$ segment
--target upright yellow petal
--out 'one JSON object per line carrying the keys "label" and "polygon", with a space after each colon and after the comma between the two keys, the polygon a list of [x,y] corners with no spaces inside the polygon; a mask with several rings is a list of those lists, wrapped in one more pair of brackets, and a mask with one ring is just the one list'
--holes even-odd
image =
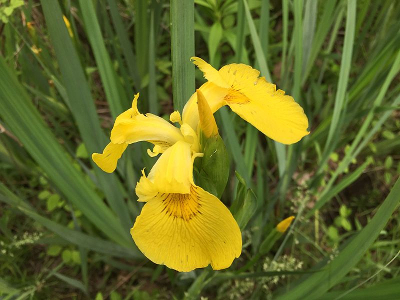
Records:
{"label": "upright yellow petal", "polygon": [[154,263],[163,264],[172,269],[182,272],[188,272],[198,268],[203,268],[210,264],[214,270],[228,268],[236,257],[241,255],[242,242],[240,230],[235,220],[230,212],[218,198],[196,186],[192,186],[189,194],[159,194],[146,203],[131,230],[131,235],[139,249]]}
{"label": "upright yellow petal", "polygon": [[92,160],[104,171],[108,173],[111,173],[116,169],[117,163],[120,158],[127,147],[129,145],[125,144],[114,144],[110,142],[104,149],[102,154],[97,153],[93,153],[92,156]]}
{"label": "upright yellow petal", "polygon": [[178,141],[164,152],[156,162],[151,170],[148,178],[149,178],[156,188],[159,193],[189,193],[190,187],[193,183],[193,166],[191,146],[188,142]]}
{"label": "upright yellow petal", "polygon": [[[199,89],[201,91],[208,103],[212,112],[213,113],[226,104],[225,98],[229,90],[225,88],[220,87],[211,82],[204,83]],[[196,132],[199,120],[197,92],[195,92],[186,104],[183,110],[183,114],[182,119],[183,123],[188,123]]]}
{"label": "upright yellow petal", "polygon": [[221,87],[228,88],[229,88],[229,86],[224,80],[219,72],[209,64],[200,58],[196,57],[192,57],[191,59],[194,64],[203,72],[204,76],[208,81],[212,82]]}
{"label": "upright yellow petal", "polygon": [[210,107],[206,99],[200,89],[197,90],[198,108],[199,114],[200,128],[206,138],[210,138],[210,137],[218,135],[218,128],[214,117]]}
{"label": "upright yellow petal", "polygon": [[170,123],[162,118],[152,114],[145,114],[147,115],[138,114],[134,118],[122,120],[115,124],[115,125],[111,132],[111,141],[116,144],[127,143],[133,143],[141,141],[148,141],[161,146],[163,145],[167,148],[176,142],[184,139],[179,129],[174,126]]}
{"label": "upright yellow petal", "polygon": [[133,101],[132,102],[132,107],[127,110],[119,115],[116,119],[114,125],[115,126],[120,123],[132,119],[136,116],[140,114],[138,110],[137,105],[139,94],[138,92],[134,97]]}
{"label": "upright yellow petal", "polygon": [[175,112],[171,113],[170,117],[170,121],[173,123],[180,123],[178,124],[182,125],[182,121],[181,116],[179,112],[180,111],[173,111]]}

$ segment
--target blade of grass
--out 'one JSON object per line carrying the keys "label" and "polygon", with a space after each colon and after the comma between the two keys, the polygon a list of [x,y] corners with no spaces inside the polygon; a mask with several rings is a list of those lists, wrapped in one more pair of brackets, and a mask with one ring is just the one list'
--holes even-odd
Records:
{"label": "blade of grass", "polygon": [[400,202],[398,195],[400,194],[400,180],[399,178],[374,216],[362,230],[343,248],[338,255],[318,272],[306,278],[300,278],[296,285],[287,292],[278,297],[279,300],[290,299],[299,299],[303,298],[312,299],[319,299],[323,295],[331,288],[341,281],[342,278],[360,261],[362,257],[379,235],[381,231],[385,226],[392,214],[398,206]]}
{"label": "blade of grass", "polygon": [[106,49],[105,45],[92,1],[80,0],[79,3],[81,9],[86,32],[94,55],[106,96],[108,102],[110,106],[111,113],[114,119],[127,108],[124,104],[125,104],[127,98],[122,88]]}
{"label": "blade of grass", "polygon": [[332,120],[324,150],[325,154],[323,157],[327,157],[327,153],[325,149],[330,149],[332,141],[337,129],[339,120],[341,116],[341,113],[345,103],[345,96],[347,89],[348,84],[351,65],[354,40],[356,17],[356,0],[349,0],[347,3],[347,11],[346,22],[345,37],[339,77],[337,93],[336,94],[333,114],[332,116]]}
{"label": "blade of grass", "polygon": [[258,130],[255,129],[252,125],[248,124],[247,123],[246,130],[246,138],[244,150],[244,156],[245,164],[247,167],[248,172],[248,176],[251,178],[253,171],[255,160],[255,156],[258,140]]}
{"label": "blade of grass", "polygon": [[244,14],[243,6],[243,2],[239,0],[238,3],[237,17],[236,36],[236,44],[235,61],[240,63],[241,62],[242,62],[243,51],[242,51],[245,39],[244,33],[245,29]]}
{"label": "blade of grass", "polygon": [[253,19],[250,12],[248,4],[246,0],[242,0],[244,5],[246,20],[247,18],[247,23],[250,31],[251,37],[256,55],[257,61],[260,67],[261,73],[266,79],[267,81],[272,82],[270,73],[268,67],[265,55],[264,56],[264,51],[261,44]]}
{"label": "blade of grass", "polygon": [[270,0],[266,0],[261,2],[261,9],[259,23],[259,36],[264,55],[267,59],[268,58],[269,38],[269,34],[270,12]]}
{"label": "blade of grass", "polygon": [[52,275],[63,281],[68,284],[80,290],[86,295],[88,295],[88,293],[87,289],[84,284],[80,281],[76,279],[69,277],[57,272],[53,272]]}
{"label": "blade of grass", "polygon": [[[385,120],[390,116],[390,112],[385,113],[371,131],[367,133],[368,128],[373,119],[374,113],[377,107],[380,106],[392,80],[396,77],[400,70],[400,51],[398,51],[396,59],[380,90],[378,97],[375,100],[373,106],[370,111],[357,134],[350,147],[347,151],[344,158],[340,163],[338,167],[332,175],[329,181],[322,192],[319,199],[327,199],[322,197],[327,194],[338,176],[349,166],[351,162],[366,145],[373,135],[382,125]],[[318,209],[326,203],[320,202],[318,199],[312,210],[308,213],[306,217],[310,217],[316,209]],[[398,105],[400,96],[398,96],[394,101],[393,106]],[[360,142],[363,138],[363,140],[360,144]]]}
{"label": "blade of grass", "polygon": [[81,210],[90,221],[111,239],[123,245],[132,244],[119,221],[111,211],[88,185],[84,176],[72,165],[72,160],[65,152],[51,132],[49,128],[45,125],[38,112],[30,101],[29,97],[18,81],[15,75],[6,64],[3,58],[0,55],[0,67],[2,71],[0,74],[0,111],[2,117],[8,127],[18,138],[24,145],[29,153],[46,173],[51,182],[61,191],[64,196],[72,201],[77,208]]}
{"label": "blade of grass", "polygon": [[303,10],[303,0],[299,0],[294,2],[294,35],[295,51],[294,80],[294,84],[293,88],[292,93],[293,98],[300,102],[300,94],[302,73],[303,57],[303,22],[302,18]]}
{"label": "blade of grass", "polygon": [[132,49],[134,49],[128,37],[127,30],[124,25],[121,17],[118,11],[117,5],[115,0],[107,0],[108,5],[110,10],[111,17],[120,43],[121,47],[129,72],[129,73],[132,78],[136,91],[140,91],[141,87],[141,80],[137,68],[136,59]]}
{"label": "blade of grass", "polygon": [[232,122],[232,118],[236,116],[230,116],[228,111],[226,107],[222,107],[217,113],[217,116],[220,116],[221,118],[224,131],[224,137],[229,146],[227,149],[230,150],[237,169],[240,175],[243,176],[247,186],[251,186],[251,181],[250,177],[248,173],[249,168],[246,166],[244,156],[243,156],[241,147],[233,127],[232,126],[233,120]]}
{"label": "blade of grass", "polygon": [[285,87],[283,80],[285,76],[286,78],[287,68],[287,61],[286,63],[287,57],[288,36],[289,18],[289,5],[288,0],[282,0],[282,22],[283,26],[282,45],[282,55],[281,53],[282,58],[281,67],[280,78],[280,82],[283,88],[285,88]]}
{"label": "blade of grass", "polygon": [[333,13],[331,12],[335,11],[335,8],[337,0],[329,0],[324,2],[324,10],[319,23],[310,50],[309,48],[309,53],[306,66],[303,66],[304,74],[303,72],[301,85],[304,86],[307,80],[311,70],[315,65],[315,61],[317,57],[318,53],[320,53],[321,48],[323,44],[337,14],[337,12]]}
{"label": "blade of grass", "polygon": [[[149,29],[149,15],[148,10],[149,0],[134,0],[135,18],[135,25],[134,29],[135,33],[135,44],[136,56],[138,60],[137,65],[139,72],[139,76],[143,79],[148,73],[148,61]],[[148,110],[148,107],[145,108]]]}
{"label": "blade of grass", "polygon": [[369,287],[349,292],[350,291],[336,291],[330,292],[320,298],[322,300],[336,300],[341,299],[354,300],[377,299],[397,299],[400,294],[400,280],[399,276],[394,278],[390,279],[379,282]]}
{"label": "blade of grass", "polygon": [[148,65],[149,73],[149,86],[148,90],[149,104],[149,112],[158,115],[159,105],[158,106],[157,91],[156,71],[155,60],[156,53],[155,48],[156,48],[155,31],[156,23],[155,15],[155,11],[158,5],[155,0],[152,0],[152,7],[150,17],[149,52],[149,67]]}
{"label": "blade of grass", "polygon": [[[106,139],[101,129],[96,110],[83,70],[76,52],[73,46],[62,18],[62,13],[57,1],[46,0],[42,0],[42,5],[48,28],[50,37],[52,41],[61,71],[63,80],[69,100],[71,110],[77,123],[80,132],[89,153],[98,152],[106,145]],[[124,201],[123,196],[118,187],[116,175],[112,174],[107,174],[102,171],[92,162],[96,176],[106,195],[108,202],[113,210],[119,215],[119,221],[125,229],[126,240],[129,240],[129,229],[132,223],[127,207]]]}
{"label": "blade of grass", "polygon": [[322,203],[326,203],[352,183],[359,178],[364,171],[368,165],[370,165],[372,161],[368,158],[366,162],[365,162],[359,167],[341,180],[337,185],[332,188],[322,197],[318,200]]}
{"label": "blade of grass", "polygon": [[182,111],[183,107],[195,90],[195,85],[194,66],[189,59],[195,55],[194,42],[194,0],[170,0],[171,32],[171,45],[172,51],[171,55],[172,59],[173,91],[173,101],[175,110]]}
{"label": "blade of grass", "polygon": [[[312,47],[314,40],[315,30],[317,15],[317,6],[318,2],[311,0],[307,0],[305,5],[305,9],[303,27],[303,57],[302,70],[305,70],[308,61],[310,57],[310,52],[312,51]],[[304,78],[304,74],[302,74],[302,78]]]}
{"label": "blade of grass", "polygon": [[42,225],[62,238],[73,244],[84,248],[111,256],[125,258],[134,258],[139,259],[144,257],[136,247],[126,248],[112,242],[101,239],[69,228],[40,215],[30,206],[28,202],[22,199],[9,190],[4,184],[0,182],[0,201],[6,203],[12,207],[17,209],[26,215]]}

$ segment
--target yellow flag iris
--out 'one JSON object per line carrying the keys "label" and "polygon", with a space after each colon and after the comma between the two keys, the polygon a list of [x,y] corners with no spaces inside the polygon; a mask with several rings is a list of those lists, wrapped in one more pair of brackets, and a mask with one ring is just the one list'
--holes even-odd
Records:
{"label": "yellow flag iris", "polygon": [[[162,153],[148,175],[143,174],[135,189],[140,202],[146,202],[131,231],[132,237],[139,249],[152,261],[158,264],[163,264],[178,271],[186,272],[211,265],[215,270],[229,267],[235,258],[240,257],[242,242],[240,230],[234,218],[226,206],[216,197],[195,184],[193,178],[193,160],[202,155],[198,132],[202,126],[207,134],[218,134],[216,124],[207,101],[200,94],[199,99],[200,104],[196,116],[201,115],[202,125],[196,124],[192,126],[182,121],[179,113],[175,112],[170,116],[171,121],[181,124],[179,129],[160,117],[150,114],[140,114],[137,108],[137,102],[139,95],[136,95],[130,109],[118,116],[111,133],[111,141],[105,148],[102,154],[94,153],[92,157],[96,164],[106,172],[114,172],[118,161],[128,144],[146,140],[154,144],[153,150],[147,152],[152,156]],[[184,114],[183,119],[191,120],[191,117]]]}
{"label": "yellow flag iris", "polygon": [[[200,58],[193,57],[191,61],[204,73],[204,77],[209,81],[200,88],[209,104],[213,112],[227,104],[232,110],[245,120],[269,137],[283,144],[291,144],[297,142],[303,137],[308,134],[308,120],[301,106],[295,102],[291,96],[287,95],[281,90],[277,90],[275,85],[266,81],[264,77],[259,77],[260,72],[244,64],[231,64],[223,67],[219,70],[217,70]],[[197,96],[195,93],[188,102],[184,109],[184,113],[190,120],[183,118],[183,122],[187,122],[193,124],[197,122],[196,117],[195,104],[197,101]]]}
{"label": "yellow flag iris", "polygon": [[[240,257],[242,242],[240,230],[233,216],[224,204],[216,197],[193,183],[192,162],[193,157],[188,143],[180,140],[161,155],[147,177],[143,175],[135,189],[140,201],[146,202],[131,231],[131,235],[139,249],[154,263],[161,264],[181,272],[186,272],[211,265],[213,269],[217,270],[229,267],[235,258]],[[176,186],[188,187],[189,193],[175,193]]]}
{"label": "yellow flag iris", "polygon": [[284,144],[295,143],[308,134],[308,121],[301,107],[290,97],[260,76],[259,71],[242,64],[230,64],[218,70],[199,58],[192,58],[195,64],[200,68],[208,82],[201,86],[184,107],[182,118],[179,112],[172,113],[169,121],[180,124],[179,129],[164,119],[152,114],[141,114],[137,108],[138,94],[133,98],[132,107],[117,117],[111,133],[110,142],[101,154],[93,153],[92,160],[106,172],[114,172],[118,161],[129,144],[145,140],[155,146],[147,151],[150,156],[161,155],[147,176],[144,171],[136,187],[138,201],[146,203],[131,230],[132,237],[139,249],[152,261],[176,270],[186,272],[211,265],[214,270],[226,268],[240,255],[242,246],[241,234],[238,225],[230,212],[218,198],[196,185],[193,178],[193,163],[196,158],[203,155],[202,140],[219,137],[213,113],[224,105],[228,105],[231,109],[268,136]]}

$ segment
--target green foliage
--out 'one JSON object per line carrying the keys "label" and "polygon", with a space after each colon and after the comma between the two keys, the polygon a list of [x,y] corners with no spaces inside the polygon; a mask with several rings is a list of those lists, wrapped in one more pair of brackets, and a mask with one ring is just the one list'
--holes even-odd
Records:
{"label": "green foliage", "polygon": [[0,20],[4,23],[8,23],[9,19],[9,18],[17,8],[22,6],[24,5],[24,1],[22,0],[0,0]]}
{"label": "green foliage", "polygon": [[220,198],[224,191],[228,181],[230,162],[229,155],[222,139],[218,134],[217,136],[208,138],[203,137],[202,145],[204,154],[202,158],[198,159],[199,163],[198,164],[197,177],[196,177],[198,184],[206,190]]}
{"label": "green foliage", "polygon": [[[394,300],[399,293],[399,260],[395,259],[399,243],[399,180],[400,122],[399,118],[400,88],[396,81],[400,70],[400,3],[396,1],[349,0],[303,1],[212,0],[177,1],[113,1],[40,1],[0,0],[0,30],[1,34],[0,79],[0,297],[58,299],[62,293],[97,299],[198,299],[203,296],[212,299],[265,299],[265,295],[274,299],[359,299],[384,297]],[[231,209],[243,233],[243,252],[230,269],[215,272],[208,268],[180,274],[147,261],[135,246],[129,235],[129,230],[140,211],[134,191],[142,166],[150,167],[154,161],[146,156],[147,145],[129,146],[114,174],[103,173],[91,160],[91,153],[101,151],[108,142],[109,132],[116,115],[129,107],[134,94],[140,91],[139,109],[166,117],[174,109],[181,110],[190,96],[204,80],[188,60],[195,54],[219,67],[231,63],[245,63],[258,68],[261,74],[300,103],[309,119],[311,133],[296,145],[286,146],[273,142],[224,107],[215,115],[223,140],[208,143],[203,159],[197,159],[197,183],[218,196]],[[278,235],[274,228],[279,221],[290,215],[297,216],[290,232]],[[210,169],[224,174],[231,169],[229,177],[214,176],[209,181]],[[68,29],[63,19],[63,13],[71,23]],[[219,148],[222,157],[213,154]]]}

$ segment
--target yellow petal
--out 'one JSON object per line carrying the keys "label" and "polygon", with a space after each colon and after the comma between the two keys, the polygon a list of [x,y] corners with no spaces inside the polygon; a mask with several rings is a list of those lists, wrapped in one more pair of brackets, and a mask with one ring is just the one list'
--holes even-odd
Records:
{"label": "yellow petal", "polygon": [[200,142],[197,134],[193,129],[192,127],[185,123],[183,123],[180,129],[185,141],[191,145],[191,150],[196,153],[200,152]]}
{"label": "yellow petal", "polygon": [[[242,93],[235,92],[225,98],[230,108],[242,118],[253,125],[259,130],[269,137],[283,144],[290,144],[298,142],[301,138],[309,134],[307,130],[308,126],[308,120],[303,110],[299,104],[295,102],[292,96],[284,95],[283,91],[267,92],[266,85],[266,81],[261,77],[257,84],[252,87],[254,91],[249,91],[250,87],[247,89],[243,89]],[[258,83],[260,83],[261,88],[257,88]]]}
{"label": "yellow petal", "polygon": [[279,223],[276,227],[277,231],[281,232],[282,233],[286,232],[287,228],[288,229],[292,222],[295,217],[294,216],[290,216]]}
{"label": "yellow petal", "polygon": [[218,135],[218,128],[214,117],[210,107],[206,99],[200,89],[197,90],[198,108],[199,114],[200,128],[206,138],[210,138],[210,137]]}
{"label": "yellow petal", "polygon": [[304,136],[310,134],[307,130],[308,126],[308,120],[303,110],[300,105],[296,103],[292,97],[284,94],[284,91],[280,90],[276,91],[276,86],[266,81],[263,77],[259,78],[259,72],[249,66],[242,64],[231,64],[220,69],[221,77],[232,87],[225,99],[230,108],[245,120],[269,137],[283,144],[291,144],[297,142]]}
{"label": "yellow petal", "polygon": [[[213,113],[226,104],[226,102],[224,99],[227,94],[229,90],[225,88],[222,88],[210,82],[204,84],[198,89],[201,91],[208,103],[212,112]],[[189,100],[185,106],[183,110],[183,114],[182,119],[183,123],[188,123],[196,132],[199,121],[199,117],[197,101],[198,101],[197,97],[197,93],[194,93]]]}
{"label": "yellow petal", "polygon": [[173,123],[177,123],[182,124],[182,121],[181,116],[179,112],[180,111],[173,111],[175,112],[171,113],[170,117],[170,121]]}
{"label": "yellow petal", "polygon": [[151,199],[157,196],[158,192],[153,182],[145,175],[144,170],[142,170],[142,176],[136,186],[135,191],[138,197],[138,201],[142,202],[146,202]]}
{"label": "yellow petal", "polygon": [[133,143],[141,141],[148,141],[160,145],[165,144],[166,148],[171,145],[180,140],[184,140],[180,130],[162,118],[152,114],[140,114],[128,119],[123,120],[115,124],[111,132],[111,141],[116,144],[125,143]]}
{"label": "yellow petal", "polygon": [[257,82],[260,72],[247,65],[243,64],[229,64],[229,65],[222,67],[219,71],[220,76],[229,87],[235,90],[240,90],[242,93],[241,89],[250,87]]}
{"label": "yellow petal", "polygon": [[128,110],[122,113],[117,117],[115,122],[114,125],[115,126],[120,123],[124,121],[128,121],[132,119],[136,116],[140,114],[137,107],[137,103],[139,95],[139,93],[137,93],[134,97],[133,101],[132,102],[132,107],[128,109]]}
{"label": "yellow petal", "polygon": [[111,173],[116,169],[117,163],[120,158],[127,147],[129,145],[125,144],[117,144],[109,143],[104,149],[102,154],[97,153],[93,153],[92,156],[92,160],[104,171],[108,173]]}
{"label": "yellow petal", "polygon": [[214,270],[228,268],[236,257],[241,255],[242,242],[240,230],[235,220],[230,212],[218,198],[196,186],[192,186],[189,194],[159,194],[146,203],[131,230],[131,235],[139,249],[154,263],[163,264],[172,269],[182,272],[188,272],[198,268],[203,268],[210,264]]}
{"label": "yellow petal", "polygon": [[150,172],[149,178],[154,184],[158,192],[163,193],[189,193],[193,180],[193,167],[191,145],[183,141],[179,141],[164,152],[156,162]]}
{"label": "yellow petal", "polygon": [[196,57],[192,57],[191,59],[194,64],[203,72],[205,78],[210,82],[212,82],[217,85],[221,87],[228,88],[229,86],[224,80],[219,72],[209,64],[200,58]]}
{"label": "yellow petal", "polygon": [[150,157],[154,157],[161,153],[165,151],[167,149],[164,149],[158,145],[155,145],[153,148],[153,150],[147,149],[147,153]]}
{"label": "yellow petal", "polygon": [[70,23],[66,16],[64,15],[63,14],[63,19],[66,26],[69,34],[72,39],[74,35],[73,34]]}
{"label": "yellow petal", "polygon": [[291,144],[297,142],[304,136],[310,134],[307,130],[308,126],[308,120],[303,110],[294,100],[291,96],[286,95],[280,90],[276,91],[276,86],[266,81],[263,77],[259,77],[260,72],[247,65],[241,64],[232,64],[222,67],[218,72],[219,76],[216,75],[212,67],[202,60],[198,60],[197,64],[203,72],[213,74],[205,77],[210,81],[221,87],[228,88],[229,92],[224,99],[231,109],[266,135],[275,140],[284,144]]}

